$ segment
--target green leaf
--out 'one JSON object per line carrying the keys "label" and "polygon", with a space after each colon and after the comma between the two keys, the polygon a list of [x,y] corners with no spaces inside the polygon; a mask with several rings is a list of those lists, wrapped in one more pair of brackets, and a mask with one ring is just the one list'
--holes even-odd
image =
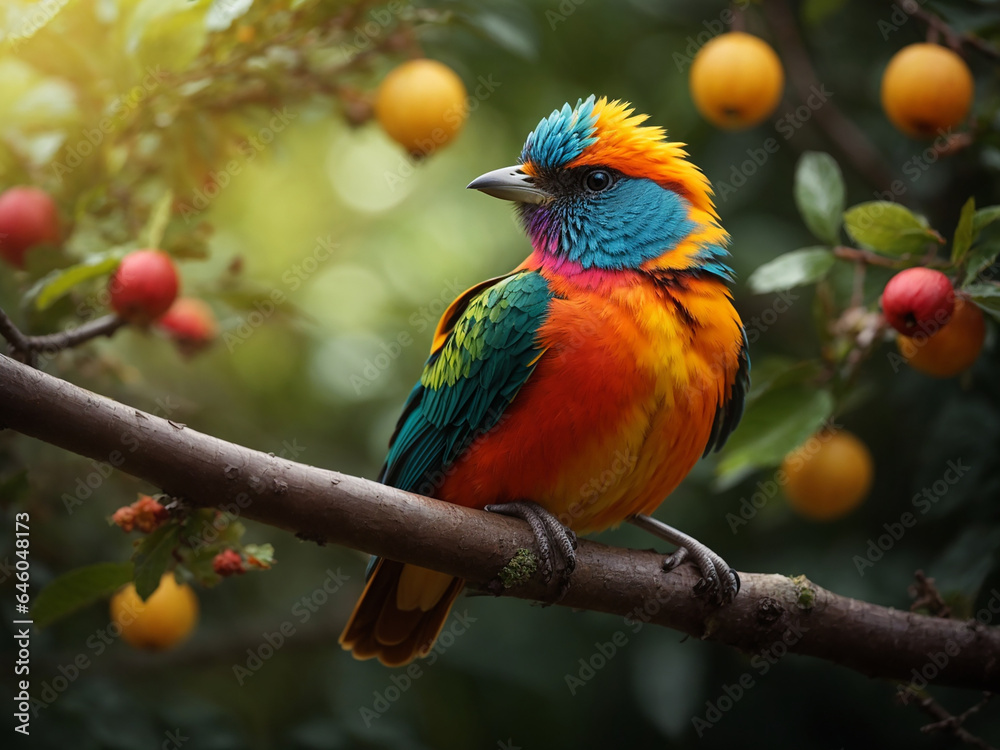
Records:
{"label": "green leaf", "polygon": [[539,41],[534,22],[526,10],[514,4],[500,5],[495,3],[493,7],[463,19],[469,26],[475,29],[490,42],[510,53],[525,60],[534,60],[538,58]]}
{"label": "green leaf", "polygon": [[828,154],[821,152],[805,152],[798,162],[794,185],[794,199],[806,225],[817,238],[832,245],[839,244],[840,230],[845,200],[845,188],[841,171],[836,161]]}
{"label": "green leaf", "polygon": [[824,247],[807,247],[781,255],[756,269],[748,279],[748,285],[751,291],[757,294],[780,291],[807,284],[814,283],[822,279],[834,264],[835,257],[829,249]]}
{"label": "green leaf", "polygon": [[994,241],[973,245],[973,247],[966,258],[966,275],[963,283],[967,285],[974,281],[980,272],[993,265],[1000,251],[1000,242]]}
{"label": "green leaf", "polygon": [[143,241],[143,246],[149,248],[159,248],[161,244],[171,214],[174,197],[172,190],[167,190],[152,208],[149,218],[141,234]]}
{"label": "green leaf", "polygon": [[848,233],[858,244],[867,249],[889,255],[919,254],[923,252],[928,242],[942,242],[940,235],[928,226],[927,220],[913,213],[898,203],[886,201],[873,201],[856,205],[844,213],[844,220]]}
{"label": "green leaf", "polygon": [[821,374],[824,366],[817,360],[804,360],[800,361],[785,357],[768,356],[760,362],[754,362],[752,385],[751,390],[747,397],[747,403],[759,399],[771,390],[805,383],[814,380]]}
{"label": "green leaf", "polygon": [[974,197],[970,197],[963,206],[953,240],[951,258],[952,263],[957,264],[962,261],[972,245],[975,234],[974,230],[975,202]]}
{"label": "green leaf", "polygon": [[717,467],[719,477],[744,473],[755,468],[779,464],[788,452],[792,451],[815,433],[832,414],[834,407],[834,399],[829,391],[804,384],[799,384],[781,388],[774,388],[749,405],[740,425],[726,446],[724,457]]}
{"label": "green leaf", "polygon": [[[207,39],[208,31],[205,25],[205,17],[210,4],[208,0],[138,0],[125,28],[125,49],[141,66],[157,72],[162,68],[168,71],[181,71],[192,63],[203,48]],[[147,85],[151,91],[162,84],[158,76],[152,76]]]}
{"label": "green leaf", "polygon": [[136,590],[141,599],[145,601],[158,587],[162,577],[173,558],[173,551],[177,545],[180,527],[177,523],[170,522],[160,527],[151,533],[143,540],[133,556],[135,568],[135,582]]}
{"label": "green leaf", "polygon": [[981,232],[990,224],[1000,219],[1000,206],[989,206],[975,211],[973,218],[972,235],[973,233],[973,243],[977,239]]}
{"label": "green leaf", "polygon": [[37,627],[45,627],[67,615],[97,600],[108,596],[133,579],[133,566],[132,562],[120,563],[109,563],[96,564],[76,569],[57,578],[47,585],[39,594],[30,612]]}
{"label": "green leaf", "polygon": [[995,318],[1000,319],[1000,286],[993,284],[988,284],[984,283],[965,287],[963,291],[983,310],[991,315]]}
{"label": "green leaf", "polygon": [[274,550],[272,545],[268,543],[259,545],[254,544],[246,545],[243,549],[243,553],[248,557],[253,557],[261,563],[264,568],[273,566],[275,562]]}
{"label": "green leaf", "polygon": [[25,296],[25,302],[33,305],[37,311],[43,311],[76,286],[89,280],[108,274],[116,268],[125,253],[123,250],[112,250],[107,252],[92,256],[80,263],[69,267],[52,271],[37,281]]}

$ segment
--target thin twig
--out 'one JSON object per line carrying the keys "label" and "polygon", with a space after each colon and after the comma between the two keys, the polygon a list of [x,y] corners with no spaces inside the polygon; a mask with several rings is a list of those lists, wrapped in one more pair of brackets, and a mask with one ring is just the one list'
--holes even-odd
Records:
{"label": "thin twig", "polygon": [[57,333],[27,337],[27,341],[30,348],[35,351],[56,351],[77,346],[90,340],[103,336],[111,336],[120,328],[127,325],[127,321],[115,315],[111,314],[85,323],[75,328]]}
{"label": "thin twig", "polygon": [[914,600],[911,604],[910,611],[917,611],[924,607],[931,615],[947,618],[951,616],[952,610],[946,603],[936,586],[934,579],[927,577],[923,570],[918,570],[914,573],[915,583],[909,587],[909,591]]}
{"label": "thin twig", "polygon": [[[1000,60],[1000,51],[982,39],[971,34],[958,32],[940,17],[915,5],[908,12],[928,25],[929,29],[934,32],[940,32],[944,37],[949,47],[957,51],[961,51],[962,47],[966,45],[973,48],[982,54],[995,60]],[[889,0],[894,4],[896,0]]]}
{"label": "thin twig", "polygon": [[10,345],[13,350],[24,353],[31,352],[31,346],[28,339],[16,326],[10,318],[1,308],[0,310],[0,334]]}
{"label": "thin twig", "polygon": [[922,711],[937,721],[921,727],[921,732],[928,733],[936,731],[948,732],[964,743],[982,750],[995,750],[997,749],[971,733],[962,726],[963,722],[986,704],[992,696],[988,691],[985,698],[977,704],[959,716],[954,716],[930,696],[925,694],[917,704]]}
{"label": "thin twig", "polygon": [[119,329],[127,324],[126,320],[112,314],[87,322],[75,328],[56,333],[33,336],[26,336],[19,330],[7,314],[0,307],[0,334],[9,344],[13,354],[17,355],[17,359],[35,367],[38,351],[51,353],[78,346],[97,337],[111,336]]}

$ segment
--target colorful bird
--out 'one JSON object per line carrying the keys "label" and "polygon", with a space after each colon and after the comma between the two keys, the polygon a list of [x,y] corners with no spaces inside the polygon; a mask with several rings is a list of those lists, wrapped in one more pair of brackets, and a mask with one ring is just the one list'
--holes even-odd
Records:
{"label": "colorful bird", "polygon": [[[699,589],[723,604],[738,592],[739,578],[718,556],[688,536],[648,517],[705,454],[722,446],[741,418],[750,369],[745,332],[728,290],[727,235],[718,222],[707,178],[687,160],[683,144],[670,142],[661,128],[644,126],[627,103],[591,97],[571,108],[568,104],[544,118],[526,140],[518,166],[488,172],[468,187],[514,202],[532,245],[531,255],[511,273],[477,284],[455,300],[441,318],[423,374],[404,405],[379,481],[467,507],[517,515],[530,522],[549,572],[555,558],[566,576],[574,565],[575,534],[603,530],[628,520],[680,546],[670,563],[692,557],[704,575]],[[367,585],[339,641],[359,659],[376,657],[386,665],[402,665],[429,652],[464,581],[442,573],[382,558],[373,560]]]}

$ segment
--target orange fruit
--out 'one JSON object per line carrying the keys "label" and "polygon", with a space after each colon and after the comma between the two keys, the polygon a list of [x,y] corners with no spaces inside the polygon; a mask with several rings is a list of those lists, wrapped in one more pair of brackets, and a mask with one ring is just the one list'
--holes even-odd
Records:
{"label": "orange fruit", "polygon": [[236,29],[236,37],[237,41],[243,44],[249,44],[256,38],[256,31],[253,26],[245,24],[239,24]]}
{"label": "orange fruit", "polygon": [[434,60],[418,59],[401,64],[388,74],[378,88],[374,107],[377,120],[388,135],[414,155],[424,156],[452,141],[461,129],[468,115],[468,101],[465,86],[457,74],[447,66]]}
{"label": "orange fruit", "polygon": [[729,32],[713,38],[698,51],[692,64],[689,77],[689,83],[695,106],[704,117],[720,128],[734,130],[749,128],[763,121],[774,111],[780,101],[784,86],[784,74],[780,60],[772,48],[760,38],[741,32]]}
{"label": "orange fruit", "polygon": [[828,521],[844,516],[859,505],[870,492],[874,473],[874,463],[870,452],[862,441],[848,431],[823,431],[815,435],[803,445],[786,456],[781,467],[785,480],[784,490],[790,505],[798,513],[813,520]]}
{"label": "orange fruit", "polygon": [[970,368],[978,357],[985,339],[985,321],[982,311],[972,302],[956,295],[954,311],[949,321],[930,336],[919,335],[913,337],[897,336],[897,344],[900,352],[910,366],[919,371],[938,378],[950,378]]}
{"label": "orange fruit", "polygon": [[892,57],[883,75],[881,86],[881,100],[884,111],[895,127],[905,134],[915,138],[931,138],[961,123],[968,114],[974,95],[974,84],[972,75],[964,60],[951,49],[930,43],[916,43],[903,48]]}
{"label": "orange fruit", "polygon": [[187,584],[178,584],[172,572],[163,575],[159,587],[144,603],[139,597],[134,585],[130,583],[113,595],[110,604],[111,620],[120,627],[124,640],[137,649],[162,650],[173,646],[186,638],[197,623],[199,609],[197,596]]}

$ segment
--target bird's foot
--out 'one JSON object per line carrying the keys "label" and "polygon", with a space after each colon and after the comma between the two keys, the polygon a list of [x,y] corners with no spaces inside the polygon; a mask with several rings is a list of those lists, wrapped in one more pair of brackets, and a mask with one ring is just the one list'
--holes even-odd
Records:
{"label": "bird's foot", "polygon": [[706,597],[715,604],[722,605],[732,602],[739,590],[741,583],[737,572],[731,568],[723,559],[709,548],[695,539],[664,523],[645,515],[634,515],[629,522],[677,546],[678,549],[664,560],[663,569],[668,572],[686,561],[691,561],[698,567],[702,577],[694,589],[696,595]]}
{"label": "bird's foot", "polygon": [[577,535],[566,527],[553,515],[537,503],[530,501],[516,501],[507,503],[487,505],[485,511],[522,519],[529,524],[536,541],[543,579],[547,583],[557,576],[559,586],[558,591],[552,603],[560,601],[568,591],[571,577],[576,565]]}

